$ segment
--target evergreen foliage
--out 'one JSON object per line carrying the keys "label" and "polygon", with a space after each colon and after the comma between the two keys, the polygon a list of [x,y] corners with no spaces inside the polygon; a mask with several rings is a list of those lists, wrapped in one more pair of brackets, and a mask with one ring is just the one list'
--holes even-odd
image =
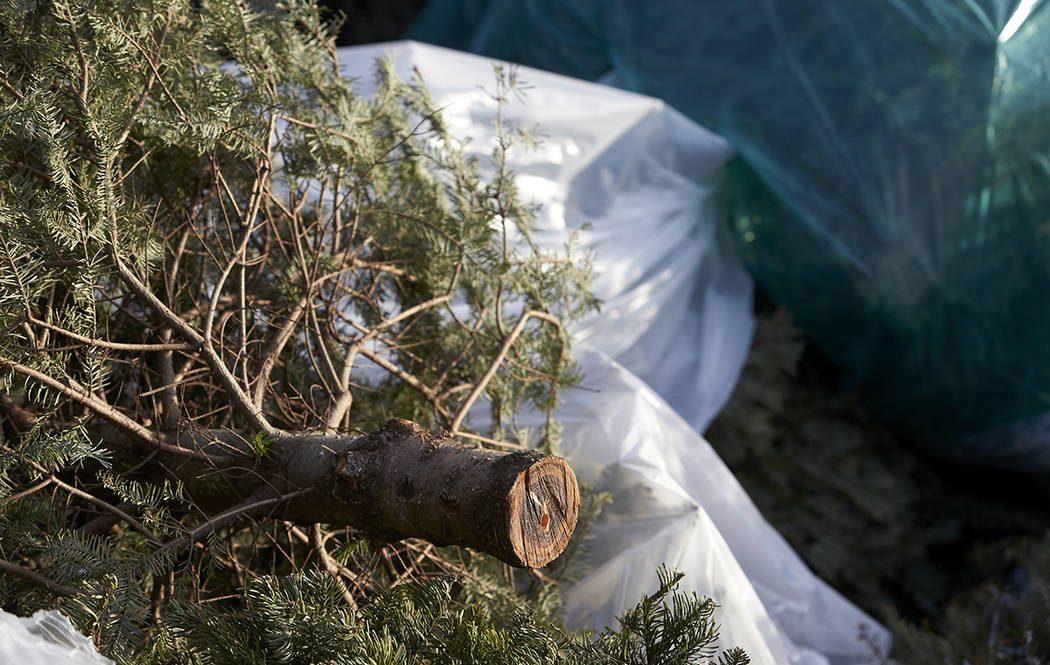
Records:
{"label": "evergreen foliage", "polygon": [[[403,586],[377,594],[356,614],[340,602],[338,587],[324,574],[305,572],[279,578],[266,576],[253,582],[248,591],[249,613],[224,612],[210,606],[180,604],[170,615],[164,634],[152,649],[153,662],[176,662],[233,665],[241,663],[411,663],[501,665],[508,663],[535,665],[562,663],[581,665],[603,663],[629,665],[648,663],[676,664],[713,662],[717,632],[713,618],[714,602],[677,592],[680,575],[662,571],[660,588],[622,616],[618,629],[609,628],[593,639],[537,622],[532,614],[523,608],[497,620],[480,605],[453,607],[453,586],[447,579]],[[745,665],[750,661],[740,649],[731,649],[719,654],[718,665]],[[184,647],[176,652],[164,642],[177,640]]]}
{"label": "evergreen foliage", "polygon": [[[501,127],[489,169],[465,157],[419,81],[399,81],[388,62],[378,62],[374,96],[365,100],[339,75],[330,28],[309,1],[101,0],[90,2],[7,0],[0,4],[0,491],[0,605],[21,614],[57,606],[108,655],[123,663],[553,663],[695,663],[715,657],[714,603],[676,592],[678,576],[662,573],[660,589],[596,639],[567,633],[554,622],[567,561],[543,572],[515,571],[482,554],[415,541],[376,543],[352,529],[284,522],[276,510],[289,497],[231,505],[219,515],[192,498],[220,496],[271,467],[274,449],[288,432],[361,433],[396,415],[483,445],[517,449],[529,438],[515,429],[514,417],[525,399],[550,413],[559,388],[575,380],[562,323],[593,306],[585,257],[513,251],[515,237],[528,238],[531,211],[518,200],[505,154],[529,136]],[[202,459],[209,469],[183,485],[174,471],[186,454],[171,443],[182,433],[204,430],[237,432],[245,446]],[[476,403],[490,405],[493,428],[473,433],[465,416]],[[513,72],[499,70],[492,95],[498,104],[517,86]],[[549,419],[538,445],[548,451],[557,446],[557,425]],[[601,497],[589,497],[580,513],[583,523],[601,507]],[[720,654],[721,664],[748,662],[738,649]]]}

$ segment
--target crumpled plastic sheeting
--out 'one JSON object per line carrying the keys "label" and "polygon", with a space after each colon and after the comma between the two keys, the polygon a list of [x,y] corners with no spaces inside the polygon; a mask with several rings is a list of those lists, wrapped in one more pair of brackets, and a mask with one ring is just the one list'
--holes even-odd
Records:
{"label": "crumpled plastic sheeting", "polygon": [[90,640],[75,630],[68,618],[53,610],[40,610],[30,617],[22,618],[0,610],[0,663],[24,665],[54,665],[58,663],[73,665],[113,665],[113,661],[100,655]]}
{"label": "crumpled plastic sheeting", "polygon": [[[585,344],[574,347],[574,357],[586,376],[579,390],[567,391],[555,418],[565,427],[562,448],[581,482],[615,495],[592,530],[593,539],[588,547],[596,568],[566,592],[567,621],[572,625],[611,626],[618,608],[630,606],[656,585],[656,568],[662,563],[686,572],[683,585],[720,602],[721,645],[743,645],[755,663],[867,663],[875,652],[886,654],[890,643],[887,631],[813,574],[775,529],[766,521],[710,445],[646,384],[606,355]],[[541,428],[545,414],[522,414],[520,425]]]}
{"label": "crumpled plastic sheeting", "polygon": [[[594,252],[595,294],[604,301],[601,312],[574,326],[574,357],[584,373],[583,389],[568,391],[556,417],[564,426],[565,452],[582,482],[615,495],[595,529],[589,556],[594,571],[566,592],[569,625],[615,626],[615,616],[655,588],[657,567],[664,562],[687,573],[683,585],[720,601],[721,644],[744,646],[756,665],[859,663],[870,661],[873,645],[885,652],[889,639],[885,630],[814,576],[760,514],[706,441],[699,434],[722,407],[741,371],[752,333],[751,282],[735,257],[715,205],[721,168],[730,153],[724,141],[657,100],[522,67],[518,78],[531,85],[524,103],[512,100],[502,113],[508,125],[539,126],[543,141],[538,150],[511,152],[511,165],[523,198],[542,204],[533,240],[542,247],[560,249],[576,230],[579,245]],[[340,50],[341,67],[367,96],[374,58],[389,53],[398,72],[407,79],[418,67],[453,136],[473,139],[467,147],[485,164],[493,149],[496,103],[481,87],[495,85],[491,60],[434,47],[404,42]],[[484,430],[485,408],[471,412],[471,425]],[[540,415],[525,413],[519,423],[541,425]],[[870,639],[857,639],[862,624]]]}

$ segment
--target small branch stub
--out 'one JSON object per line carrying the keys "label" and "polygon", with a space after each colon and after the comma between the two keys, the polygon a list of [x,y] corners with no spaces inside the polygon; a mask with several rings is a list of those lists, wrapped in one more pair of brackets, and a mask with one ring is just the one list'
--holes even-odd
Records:
{"label": "small branch stub", "polygon": [[468,447],[449,438],[429,434],[413,422],[394,419],[382,429],[355,441],[347,448],[336,467],[335,498],[355,515],[350,521],[361,528],[392,539],[419,537],[438,545],[458,545],[484,551],[513,566],[539,568],[556,558],[565,548],[577,522],[580,495],[575,475],[565,460],[535,452],[507,453]]}

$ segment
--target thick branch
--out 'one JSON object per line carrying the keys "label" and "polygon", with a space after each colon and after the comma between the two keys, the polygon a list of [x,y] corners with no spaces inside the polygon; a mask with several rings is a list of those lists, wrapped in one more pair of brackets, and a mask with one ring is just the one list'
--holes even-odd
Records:
{"label": "thick branch", "polygon": [[466,447],[452,440],[431,435],[409,421],[393,420],[382,430],[357,441],[337,463],[335,495],[355,522],[368,521],[372,530],[389,533],[392,538],[419,537],[438,545],[456,544],[484,551],[511,565],[522,567],[541,567],[560,555],[575,527],[578,510],[578,490],[574,473],[564,460],[532,451],[508,453]]}
{"label": "thick branch", "polygon": [[[166,466],[182,479],[193,501],[210,514],[221,515],[264,487],[272,496],[283,495],[289,499],[268,512],[271,516],[304,524],[325,523],[334,526],[350,526],[386,539],[422,538],[438,545],[459,545],[486,552],[516,567],[542,567],[562,553],[576,525],[579,501],[576,478],[565,460],[531,451],[509,453],[469,447],[448,438],[432,435],[409,421],[391,420],[378,432],[359,438],[312,435],[289,435],[272,442],[269,453],[260,462],[247,441],[238,434],[225,431],[209,431],[183,434],[178,445],[215,458],[213,466],[182,455]],[[224,482],[214,482],[218,472]]]}

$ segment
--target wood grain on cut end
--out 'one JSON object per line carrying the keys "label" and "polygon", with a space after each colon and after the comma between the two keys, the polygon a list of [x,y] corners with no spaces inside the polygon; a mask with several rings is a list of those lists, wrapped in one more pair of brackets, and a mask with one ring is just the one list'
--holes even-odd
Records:
{"label": "wood grain on cut end", "polygon": [[554,560],[565,548],[576,526],[579,504],[579,491],[575,475],[565,460],[553,457],[542,457],[519,473],[508,495],[508,522],[512,552],[524,567],[539,568]]}

